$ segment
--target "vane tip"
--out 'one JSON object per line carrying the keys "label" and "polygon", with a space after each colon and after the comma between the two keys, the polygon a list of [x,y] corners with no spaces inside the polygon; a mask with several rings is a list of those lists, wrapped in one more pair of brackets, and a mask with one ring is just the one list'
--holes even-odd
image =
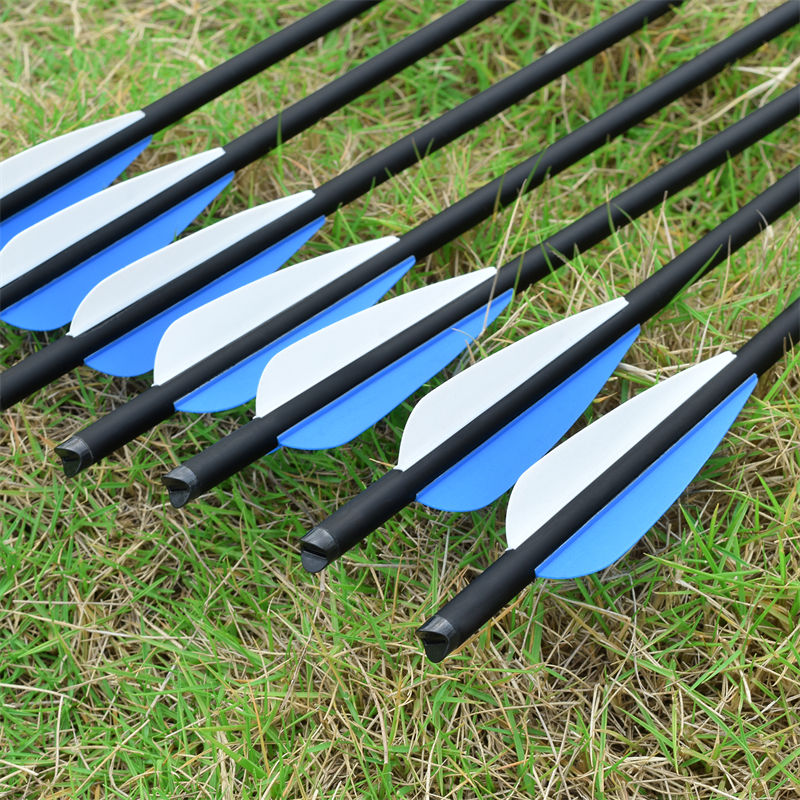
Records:
{"label": "vane tip", "polygon": [[301,559],[303,566],[308,572],[315,573],[320,571],[326,567],[341,554],[340,549],[335,539],[324,527],[316,526],[301,539]]}
{"label": "vane tip", "polygon": [[180,508],[197,496],[197,490],[198,484],[196,475],[191,469],[185,466],[178,466],[162,477],[162,484],[167,488],[171,504],[176,508]]}
{"label": "vane tip", "polygon": [[437,614],[417,629],[416,634],[423,646],[428,659],[435,663],[440,662],[461,644],[461,638],[453,625],[443,616]]}
{"label": "vane tip", "polygon": [[87,443],[80,436],[73,436],[65,442],[55,448],[55,453],[60,457],[64,472],[67,477],[72,477],[76,475],[92,464],[94,460],[92,452]]}

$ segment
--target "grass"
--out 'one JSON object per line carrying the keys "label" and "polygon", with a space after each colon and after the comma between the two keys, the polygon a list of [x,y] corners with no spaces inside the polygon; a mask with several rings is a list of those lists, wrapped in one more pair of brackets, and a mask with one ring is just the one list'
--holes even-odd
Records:
{"label": "grass", "polygon": [[[179,415],[78,479],[67,483],[57,469],[51,447],[147,385],[147,379],[116,380],[83,368],[2,416],[0,576],[0,798],[518,798],[741,798],[791,800],[800,790],[798,615],[800,608],[800,380],[796,356],[771,369],[714,456],[678,502],[632,552],[602,573],[573,581],[536,583],[449,661],[426,663],[413,629],[501,551],[505,498],[479,513],[455,515],[412,506],[320,577],[306,575],[297,559],[297,537],[394,463],[404,422],[422,390],[351,444],[328,452],[279,451],[180,512],[168,506],[157,479],[168,468],[248,419],[249,408],[214,417]],[[306,0],[273,5],[260,2],[28,2],[0,10],[6,64],[0,78],[0,158],[57,133],[142,105],[315,6]],[[338,213],[303,252],[305,259],[344,244],[407,229],[779,3],[689,0],[679,16],[662,20]],[[626,4],[620,0],[540,0],[517,4],[242,172],[198,224],[322,182],[411,129],[413,119],[430,118]],[[508,259],[797,82],[800,33],[785,34],[419,265],[401,284],[401,291]],[[577,260],[572,268],[531,289],[448,373],[563,316],[625,291],[798,163],[800,138],[793,122]],[[726,348],[736,348],[766,322],[797,288],[799,223],[788,215],[647,324],[640,339],[577,427],[661,378]],[[128,172],[134,174],[226,140],[411,30],[442,6],[427,0],[383,5],[163,133]],[[1,328],[3,366],[36,349],[48,337]]]}

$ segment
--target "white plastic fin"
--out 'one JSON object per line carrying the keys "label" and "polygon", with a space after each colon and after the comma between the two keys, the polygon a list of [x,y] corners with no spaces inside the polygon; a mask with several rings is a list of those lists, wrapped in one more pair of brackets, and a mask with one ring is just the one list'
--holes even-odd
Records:
{"label": "white plastic fin", "polygon": [[724,352],[646,390],[607,414],[564,442],[523,473],[512,491],[506,518],[507,545],[514,549],[530,537],[629,450],[735,358],[734,353]]}
{"label": "white plastic fin", "polygon": [[428,394],[416,405],[407,421],[399,450],[398,469],[407,469],[482,413],[607,320],[627,306],[627,301],[621,297],[609,302],[574,315],[546,327],[480,361],[447,381]]}
{"label": "white plastic fin", "polygon": [[138,110],[78,129],[33,146],[5,160],[0,163],[0,197],[5,197],[17,189],[44,174],[143,118],[145,112]]}
{"label": "white plastic fin", "polygon": [[496,271],[493,266],[461,276],[436,283],[391,299],[357,313],[306,337],[281,351],[268,363],[260,379],[256,401],[256,416],[263,416],[347,365],[479,284],[491,278]]}
{"label": "white plastic fin", "polygon": [[390,236],[356,245],[326,254],[283,269],[226,294],[188,313],[171,324],[162,338],[155,357],[154,384],[163,383],[249,331],[357,266],[398,241],[396,237]]}
{"label": "white plastic fin", "polygon": [[81,302],[72,320],[70,335],[77,336],[136,301],[254,232],[313,198],[315,194],[309,190],[257,206],[225,219],[143,257],[106,278],[94,287]]}
{"label": "white plastic fin", "polygon": [[0,253],[0,287],[7,284],[71,245],[151,198],[224,154],[222,147],[211,150],[167,165],[114,185],[52,215],[19,233],[7,243]]}

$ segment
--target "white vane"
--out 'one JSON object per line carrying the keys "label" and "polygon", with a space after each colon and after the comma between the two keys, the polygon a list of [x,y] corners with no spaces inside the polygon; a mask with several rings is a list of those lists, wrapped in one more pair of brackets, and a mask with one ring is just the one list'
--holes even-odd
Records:
{"label": "white vane", "polygon": [[223,148],[215,149],[183,159],[117,184],[84,199],[44,219],[13,237],[0,252],[0,286],[6,285],[63,250],[223,155]]}
{"label": "white vane", "polygon": [[144,112],[139,110],[96,123],[51,139],[29,148],[5,160],[0,163],[0,196],[4,197],[21,187],[136,122],[144,117]]}
{"label": "white vane", "polygon": [[230,246],[313,198],[315,194],[309,190],[257,206],[225,219],[143,257],[104,279],[87,294],[80,304],[73,318],[69,333],[75,337]]}
{"label": "white vane", "polygon": [[542,329],[482,360],[447,381],[425,396],[414,408],[405,426],[399,453],[398,468],[405,470],[429,453],[517,387],[628,305],[624,298],[617,299],[569,317]]}
{"label": "white vane", "polygon": [[414,325],[422,319],[478,285],[494,277],[496,268],[490,267],[437,283],[391,299],[357,313],[310,335],[284,349],[269,361],[260,379],[256,401],[256,416],[262,416],[277,408],[376,347]]}
{"label": "white vane", "polygon": [[659,383],[629,400],[561,444],[528,469],[518,480],[511,494],[506,519],[507,547],[516,548],[531,536],[589,485],[607,470],[629,450],[732,361],[735,357],[734,353],[725,352]]}
{"label": "white vane", "polygon": [[283,269],[226,294],[188,313],[171,324],[162,338],[155,357],[154,384],[161,384],[208,356],[357,266],[398,241],[396,237],[385,237],[332,252]]}

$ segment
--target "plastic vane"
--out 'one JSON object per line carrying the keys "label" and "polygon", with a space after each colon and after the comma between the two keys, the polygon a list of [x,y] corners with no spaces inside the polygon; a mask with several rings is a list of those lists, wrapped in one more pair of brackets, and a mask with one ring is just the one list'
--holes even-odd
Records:
{"label": "plastic vane", "polygon": [[753,375],[727,398],[689,433],[682,438],[621,494],[601,510],[564,545],[536,568],[536,576],[544,578],[571,578],[604,569],[627,552],[660,518],[697,474],[714,451],[733,423],[755,387],[758,379]]}
{"label": "plastic vane", "polygon": [[[205,260],[222,251],[259,228],[287,214],[314,197],[313,192],[306,191],[260,205],[225,219],[156,251],[119,270],[99,283],[86,295],[76,311],[68,335],[78,336],[145,296],[159,289]],[[173,320],[235,288],[275,271],[298,250],[324,222],[320,219],[242,265],[170,309],[154,317],[143,325],[87,358],[86,364],[113,375],[132,376],[152,370],[158,342]]]}
{"label": "plastic vane", "polygon": [[[108,188],[50,216],[18,234],[0,252],[0,289],[95,231],[223,156],[225,151],[218,148],[170,164]],[[118,242],[86,260],[78,266],[0,312],[0,319],[15,326],[35,330],[50,330],[69,323],[82,299],[96,283],[130,262],[170,243],[234,177],[232,172],[188,198]]]}
{"label": "plastic vane", "polygon": [[[673,430],[671,422],[737,358],[726,352],[660,383],[633,398],[560,445],[522,474],[512,492],[507,512],[506,531],[509,550],[416,631],[431,661],[440,661],[472,635],[520,591],[537,578],[569,579],[603,570],[627,552],[646,533],[701,469],[734,421],[758,381],[756,375],[749,376],[697,420],[683,436]],[[660,432],[669,444],[664,453],[652,452],[645,442]],[[607,491],[609,480],[620,488]],[[635,460],[638,466],[633,470],[627,465]]]}
{"label": "plastic vane", "polygon": [[[348,366],[429,314],[493,276],[496,270],[488,268],[425,287],[389,300],[334,324],[285,349],[268,363],[259,382],[256,404],[256,417],[264,417]],[[282,445],[306,449],[316,449],[337,446],[350,440],[371,426],[459,354],[482,330],[486,321],[492,321],[510,301],[510,293],[492,304],[490,311],[485,309],[372,376],[280,435],[279,440]]]}
{"label": "plastic vane", "polygon": [[[509,293],[410,352],[402,352],[395,358],[385,355],[397,336],[415,328],[419,321],[484,282],[491,282],[496,270],[491,268],[455,278],[392,299],[353,314],[352,300],[377,300],[377,291],[386,291],[415,261],[412,255],[351,295],[350,299],[333,306],[264,349],[257,358],[262,371],[254,376],[258,385],[255,418],[200,455],[202,466],[197,474],[193,465],[178,467],[163,479],[174,505],[183,505],[207,487],[229,476],[246,464],[282,446],[309,449],[332,447],[347,442],[373,424],[461,352],[508,303]],[[217,379],[176,403],[177,408],[194,410],[197,394],[216,387]],[[368,380],[358,380],[363,359],[386,361],[383,368],[369,371]],[[253,373],[248,362],[243,362],[249,382]],[[333,323],[331,314],[342,310],[342,319]],[[82,445],[73,441],[66,455]]]}
{"label": "plastic vane", "polygon": [[3,196],[8,195],[35,179],[123,129],[144,118],[144,112],[139,110],[84,127],[38,144],[0,162],[0,184],[3,190]]}
{"label": "plastic vane", "polygon": [[[548,520],[565,507],[648,433],[702,386],[736,357],[727,352],[682,372],[637,395],[570,438],[523,473],[512,491],[506,522],[507,545],[517,549],[525,540],[535,538],[537,532]],[[573,577],[593,572],[613,562],[631,547],[631,525],[622,526],[616,531],[606,531],[609,535],[595,547],[583,546],[593,528],[592,523],[577,534],[550,560],[560,565],[561,577]],[[641,518],[650,520],[655,509],[660,509],[653,520],[657,519],[676,497],[670,495],[671,481],[648,485],[648,495],[639,497]],[[701,466],[718,444],[718,438],[702,459]],[[695,476],[687,474],[681,489]],[[572,564],[569,575],[565,569],[567,562]],[[734,418],[745,401],[745,397],[735,412]],[[579,462],[581,470],[574,469]]]}
{"label": "plastic vane", "polygon": [[[119,132],[142,120],[145,116],[143,111],[135,111],[76,130],[39,144],[0,162],[0,183],[5,197]],[[116,155],[87,170],[72,180],[55,188],[45,196],[0,222],[0,248],[18,233],[47,217],[107,187],[149,145],[151,137],[147,136]]]}

